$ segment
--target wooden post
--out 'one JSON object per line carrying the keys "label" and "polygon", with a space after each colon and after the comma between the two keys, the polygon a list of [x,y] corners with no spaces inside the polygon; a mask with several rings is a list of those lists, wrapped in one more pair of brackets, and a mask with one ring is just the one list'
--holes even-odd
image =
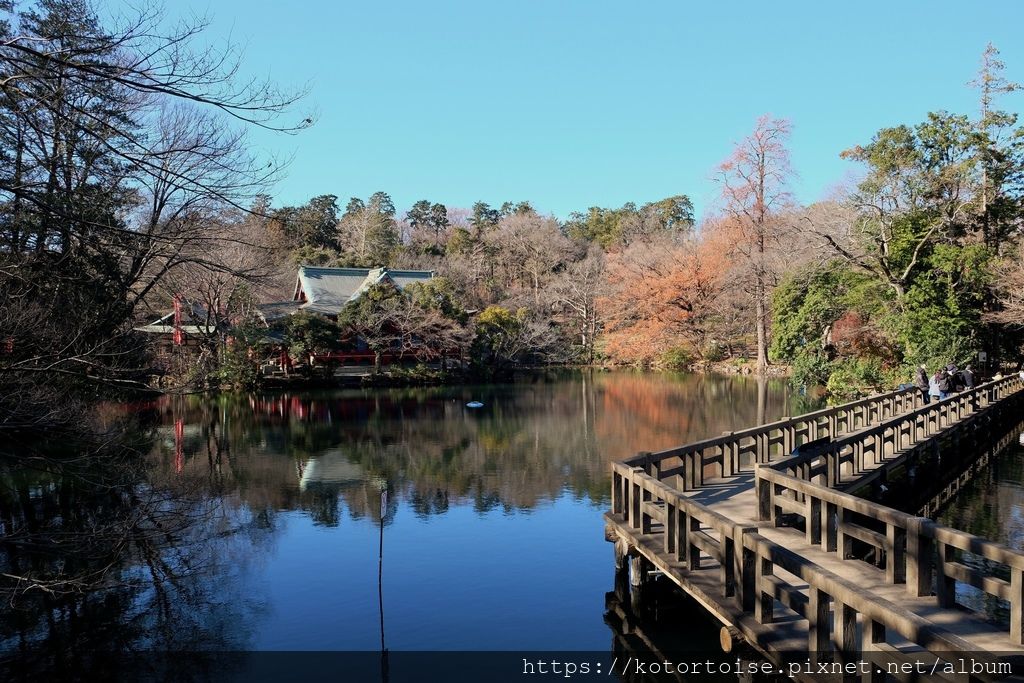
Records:
{"label": "wooden post", "polygon": [[756,552],[746,547],[746,536],[757,532],[757,527],[734,527],[734,560],[735,564],[734,575],[736,604],[743,612],[750,612],[754,609],[756,581]]}
{"label": "wooden post", "polygon": [[837,544],[837,552],[841,560],[846,560],[849,555],[852,554],[852,538],[844,533],[842,527],[848,522],[847,515],[847,510],[843,508],[838,510],[837,528],[836,532]]}
{"label": "wooden post", "polygon": [[[783,457],[791,454],[794,448],[794,437],[792,425],[788,424],[784,424],[780,427],[782,434],[782,443]],[[792,419],[787,416],[779,419],[783,422],[787,422]]]}
{"label": "wooden post", "polygon": [[862,652],[865,652],[878,649],[878,645],[885,642],[886,632],[884,624],[873,619],[865,618],[862,642]]}
{"label": "wooden post", "polygon": [[636,554],[630,557],[630,565],[631,605],[635,613],[639,613],[643,599],[643,595],[649,581],[650,562],[640,555]]}
{"label": "wooden post", "polygon": [[836,552],[838,545],[838,506],[833,503],[825,503],[825,534],[826,538],[825,547],[826,552]]}
{"label": "wooden post", "polygon": [[808,495],[806,501],[805,523],[807,542],[812,545],[817,545],[821,544],[821,525],[822,503],[821,499],[812,495]]}
{"label": "wooden post", "polygon": [[936,570],[937,576],[936,586],[937,590],[937,600],[940,607],[947,608],[952,608],[955,604],[955,580],[952,576],[947,576],[945,570],[945,562],[953,561],[955,557],[955,548],[944,543],[936,542],[937,554]]}
{"label": "wooden post", "polygon": [[700,550],[693,542],[692,537],[694,533],[699,532],[700,526],[699,520],[692,515],[680,508],[679,515],[679,522],[682,529],[682,547],[676,551],[684,556],[687,563],[687,570],[692,571],[700,570]]}
{"label": "wooden post", "polygon": [[812,662],[822,661],[822,657],[830,652],[830,628],[829,619],[830,613],[829,604],[830,596],[822,590],[812,586],[809,590],[809,602],[807,608],[808,630],[808,653]]}
{"label": "wooden post", "polygon": [[774,604],[775,600],[773,592],[769,592],[770,584],[764,579],[773,575],[773,564],[770,559],[761,557],[757,562],[757,576],[756,587],[757,597],[754,608],[756,621],[760,624],[769,624],[773,622]]}
{"label": "wooden post", "polygon": [[613,514],[623,514],[622,483],[622,477],[620,473],[613,469],[612,500],[612,510]]}
{"label": "wooden post", "polygon": [[675,519],[670,533],[674,536],[673,546],[674,550],[672,555],[675,560],[685,562],[687,559],[687,535],[686,530],[688,523],[688,516],[682,506],[682,502],[680,499],[675,506]]}
{"label": "wooden post", "polygon": [[934,549],[931,539],[924,535],[925,528],[932,523],[928,518],[916,517],[908,520],[906,541],[907,545],[905,560],[905,575],[908,594],[913,597],[922,597],[930,595],[932,590],[932,578]]}
{"label": "wooden post", "polygon": [[622,514],[627,525],[631,525],[631,512],[632,508],[631,501],[631,483],[627,475],[626,476],[621,477],[621,484]]}
{"label": "wooden post", "polygon": [[833,488],[840,482],[839,463],[839,453],[838,449],[830,449],[822,454],[826,460],[826,484],[828,488]]}
{"label": "wooden post", "polygon": [[773,519],[772,510],[772,482],[759,477],[760,467],[755,467],[755,478],[757,483],[758,503],[758,521],[764,522]]}
{"label": "wooden post", "polygon": [[642,460],[643,464],[642,466],[646,474],[656,479],[660,479],[660,462],[653,462],[651,458],[652,454],[651,452],[642,451],[637,453],[637,459]]}
{"label": "wooden post", "polygon": [[722,593],[723,597],[731,597],[735,595],[736,571],[736,564],[735,537],[722,532],[720,536],[720,545],[722,552],[722,556],[720,560],[720,579],[722,586]]}
{"label": "wooden post", "polygon": [[1010,586],[1010,636],[1013,643],[1018,644],[1024,644],[1024,571],[1015,567],[1011,567]]}
{"label": "wooden post", "polygon": [[[722,468],[721,466],[722,477],[730,477],[734,475],[738,468],[738,463],[734,461],[738,458],[738,444],[733,440],[722,445]],[[733,437],[733,432],[723,432],[723,436],[728,437]]]}
{"label": "wooden post", "polygon": [[[641,489],[639,484],[631,482],[631,499],[630,527],[634,529],[640,529],[642,525],[641,509],[642,497]],[[631,480],[636,476],[644,472],[643,468],[635,467],[632,470]]]}
{"label": "wooden post", "polygon": [[857,633],[857,613],[853,608],[836,600],[833,607],[834,617],[834,633],[833,642],[836,649],[840,651],[844,662],[849,662],[859,658],[860,654]]}
{"label": "wooden post", "polygon": [[624,604],[628,601],[629,587],[629,546],[620,538],[613,543],[615,562],[614,593],[621,603]]}
{"label": "wooden post", "polygon": [[886,524],[886,581],[891,584],[902,583],[906,581],[906,552],[904,547],[905,531],[893,524]]}
{"label": "wooden post", "polygon": [[677,522],[677,505],[665,500],[666,519],[663,531],[664,539],[664,551],[671,556],[675,553],[676,549],[678,520]]}

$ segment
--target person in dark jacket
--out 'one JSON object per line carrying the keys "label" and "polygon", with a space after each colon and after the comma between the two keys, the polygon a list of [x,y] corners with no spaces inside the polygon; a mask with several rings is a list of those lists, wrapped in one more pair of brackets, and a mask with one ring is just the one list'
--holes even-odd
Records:
{"label": "person in dark jacket", "polygon": [[961,376],[965,389],[972,389],[976,386],[976,382],[972,367],[971,365],[967,365],[961,374]]}
{"label": "person in dark jacket", "polygon": [[929,379],[927,373],[926,368],[923,364],[918,367],[915,373],[914,384],[921,394],[924,405],[929,403]]}
{"label": "person in dark jacket", "polygon": [[949,396],[952,390],[951,387],[951,379],[949,374],[945,368],[942,368],[936,373],[935,378],[936,384],[939,390],[939,400],[944,400]]}
{"label": "person in dark jacket", "polygon": [[950,363],[945,368],[949,378],[949,392],[952,393],[961,391],[963,387],[959,369],[954,363]]}

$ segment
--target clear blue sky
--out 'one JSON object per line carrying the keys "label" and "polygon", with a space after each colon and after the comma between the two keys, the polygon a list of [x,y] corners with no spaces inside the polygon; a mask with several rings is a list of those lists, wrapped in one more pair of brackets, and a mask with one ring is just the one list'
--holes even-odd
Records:
{"label": "clear blue sky", "polygon": [[[255,135],[257,144],[295,158],[275,193],[275,204],[298,203],[322,193],[365,197],[379,189],[390,193],[401,210],[422,197],[454,206],[524,200],[560,217],[592,205],[614,206],[688,193],[701,210],[716,198],[711,171],[764,112],[793,122],[792,152],[797,199],[813,202],[854,168],[837,155],[887,125],[918,122],[932,109],[975,113],[977,95],[964,84],[973,78],[986,42],[999,46],[1010,77],[1024,82],[1024,1],[983,2],[666,2],[423,0],[392,1],[174,0],[168,11],[210,15],[214,32],[245,43],[246,69],[288,85],[311,85],[307,106],[318,114],[315,127],[295,137]],[[1006,96],[1004,107],[1019,112],[1024,93]]]}

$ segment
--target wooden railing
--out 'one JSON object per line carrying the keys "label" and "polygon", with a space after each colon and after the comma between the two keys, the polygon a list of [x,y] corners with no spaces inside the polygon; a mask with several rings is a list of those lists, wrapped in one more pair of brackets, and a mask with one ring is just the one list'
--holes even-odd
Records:
{"label": "wooden railing", "polygon": [[[758,473],[759,517],[779,523],[782,514],[793,515],[795,526],[803,526],[807,542],[848,561],[869,562],[884,572],[885,580],[891,584],[906,584],[906,592],[913,597],[931,596],[934,581],[937,605],[951,608],[955,602],[955,585],[957,581],[973,586],[992,596],[1007,600],[1011,608],[1009,634],[1015,643],[1024,644],[1024,554],[968,533],[940,525],[927,518],[912,515],[841,492],[826,488],[768,468],[761,468]],[[871,550],[868,554],[854,552],[856,541]],[[973,556],[987,561],[970,563],[962,561]]]}
{"label": "wooden railing", "polygon": [[[775,605],[777,601],[809,621],[808,651],[818,654],[836,651],[854,658],[864,651],[887,649],[885,633],[890,632],[937,653],[972,652],[978,648],[940,626],[871,593],[759,533],[757,528],[738,524],[687,497],[635,466],[613,463],[613,510],[633,532],[655,538],[655,552],[679,572],[718,571],[722,598],[731,598],[737,607],[764,625],[776,620]],[[946,548],[967,547],[989,559],[1011,561],[1016,568],[1020,554],[1007,551],[997,552],[994,545],[891,509],[893,524],[905,531],[910,528],[922,549],[922,539],[930,539]],[[840,497],[829,503],[839,509],[864,510],[873,505],[843,493],[827,492]],[[951,559],[942,565],[944,574],[962,574],[970,569]],[[857,618],[860,614],[864,624],[862,640],[857,639]],[[772,476],[789,479],[800,487],[806,483],[773,471]]]}
{"label": "wooden railing", "polygon": [[706,472],[710,470],[714,476],[730,476],[739,471],[741,463],[765,463],[790,455],[796,447],[827,437],[831,438],[879,423],[923,405],[918,389],[907,389],[878,395],[809,413],[793,418],[786,417],[781,420],[658,452],[644,452],[623,461],[628,465],[641,467],[660,480],[676,477],[675,488],[685,492],[704,486]]}
{"label": "wooden railing", "polygon": [[613,463],[613,513],[622,515],[626,524],[633,530],[643,534],[649,534],[656,525],[660,527],[663,538],[662,550],[676,561],[684,563],[689,570],[703,569],[702,552],[720,567],[723,597],[731,597],[737,589],[735,558],[736,534],[755,531],[755,527],[744,527],[700,504],[645,472],[643,468],[633,467],[623,463]]}
{"label": "wooden railing", "polygon": [[806,481],[816,481],[828,487],[834,487],[843,483],[844,476],[856,476],[881,463],[888,457],[925,440],[1020,389],[1023,384],[1018,375],[988,382],[973,389],[955,394],[943,400],[918,407],[868,428],[830,440],[822,440],[807,451],[781,459],[771,467]]}
{"label": "wooden railing", "polygon": [[[755,471],[759,521],[802,528],[808,543],[837,554],[841,560],[868,561],[883,570],[887,583],[906,583],[908,593],[915,597],[931,595],[934,576],[938,605],[951,608],[955,600],[955,581],[960,581],[1011,603],[1010,637],[1017,643],[1024,643],[1024,554],[980,538],[831,488],[841,484],[844,474],[855,475],[866,470],[869,458],[875,464],[905,448],[921,444],[969,416],[984,411],[1023,387],[1017,376],[989,382],[974,389],[922,407],[878,425],[773,464],[757,465]],[[989,563],[966,564],[956,559],[961,552],[985,558]]]}

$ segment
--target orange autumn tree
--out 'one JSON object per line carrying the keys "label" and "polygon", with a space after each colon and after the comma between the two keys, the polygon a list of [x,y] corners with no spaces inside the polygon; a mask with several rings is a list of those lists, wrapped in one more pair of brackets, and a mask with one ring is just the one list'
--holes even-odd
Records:
{"label": "orange autumn tree", "polygon": [[606,271],[606,294],[598,299],[597,304],[605,323],[605,352],[613,361],[627,363],[655,363],[668,351],[681,348],[693,356],[700,357],[708,342],[714,318],[714,301],[721,287],[723,274],[726,270],[725,252],[715,240],[699,241],[691,237],[681,238],[664,238],[634,242],[621,251],[609,254]]}

